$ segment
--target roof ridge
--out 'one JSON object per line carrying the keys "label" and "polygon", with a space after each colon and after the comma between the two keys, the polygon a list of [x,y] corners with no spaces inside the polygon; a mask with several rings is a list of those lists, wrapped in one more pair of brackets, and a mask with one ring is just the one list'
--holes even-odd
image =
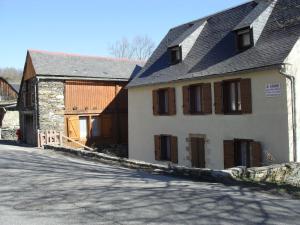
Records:
{"label": "roof ridge", "polygon": [[125,58],[117,58],[105,56],[104,56],[86,55],[74,53],[70,53],[55,51],[40,50],[34,49],[30,49],[26,50],[30,53],[31,52],[46,54],[51,55],[70,56],[86,58],[96,58],[105,60],[110,61],[120,62],[137,63],[144,63],[147,61],[141,60],[133,60]]}
{"label": "roof ridge", "polygon": [[231,10],[244,5],[247,4],[251,3],[252,2],[257,2],[257,0],[245,0],[245,2],[243,3],[238,4],[234,6],[224,9],[219,11],[202,17],[185,23],[183,23],[177,26],[171,28],[171,30],[186,25],[199,22],[203,20],[206,20],[221,13]]}

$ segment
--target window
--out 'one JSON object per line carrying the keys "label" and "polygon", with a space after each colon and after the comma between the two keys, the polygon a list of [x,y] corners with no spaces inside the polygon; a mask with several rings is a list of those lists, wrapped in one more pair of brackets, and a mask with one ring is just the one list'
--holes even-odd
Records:
{"label": "window", "polygon": [[240,80],[237,80],[233,81],[225,81],[223,86],[224,88],[224,109],[225,113],[237,113],[241,112],[242,108],[241,107],[241,87]]}
{"label": "window", "polygon": [[163,90],[159,90],[158,93],[159,109],[159,113],[162,114],[167,114],[168,112],[168,93],[166,89],[161,89]]}
{"label": "window", "polygon": [[191,86],[190,89],[189,93],[190,95],[190,112],[193,113],[202,113],[202,88],[199,84],[198,86]]}
{"label": "window", "polygon": [[174,163],[178,163],[178,155],[177,142],[177,138],[176,136],[166,135],[156,135],[154,136],[155,146],[155,160],[160,161],[170,161]]}
{"label": "window", "polygon": [[224,168],[230,168],[238,166],[253,167],[258,167],[262,165],[262,151],[261,144],[252,140],[248,139],[235,139],[233,140],[225,140],[224,143]]}
{"label": "window", "polygon": [[171,64],[176,64],[182,61],[182,50],[180,46],[177,46],[173,47],[169,48],[169,49]]}
{"label": "window", "polygon": [[94,137],[100,137],[101,135],[100,117],[94,116],[91,119],[91,136]]}
{"label": "window", "polygon": [[80,139],[86,139],[88,136],[88,117],[79,117],[80,135]]}
{"label": "window", "polygon": [[237,140],[239,139],[235,140],[235,166],[241,166],[250,167],[250,140]]}
{"label": "window", "polygon": [[175,88],[162,88],[164,89],[153,90],[152,94],[153,96],[153,114],[156,115],[165,115],[163,116],[170,115],[176,115],[176,103],[175,92]]}
{"label": "window", "polygon": [[247,28],[245,29],[244,29],[237,31],[236,36],[237,34],[237,42],[238,50],[241,51],[245,50],[253,46],[253,34],[252,29],[248,28]]}
{"label": "window", "polygon": [[171,161],[171,136],[167,136],[163,135],[159,138],[161,138],[161,143],[160,141],[161,147],[160,147],[161,149],[161,160],[166,161]]}
{"label": "window", "polygon": [[252,96],[251,79],[247,78],[245,79],[241,79],[229,80],[219,81],[214,83],[214,98],[215,114],[248,114],[252,113]]}
{"label": "window", "polygon": [[212,103],[211,88],[211,84],[209,83],[202,83],[200,84],[194,84],[189,86],[185,86],[182,88],[183,94],[183,112],[185,115],[190,114],[211,114],[212,112]]}

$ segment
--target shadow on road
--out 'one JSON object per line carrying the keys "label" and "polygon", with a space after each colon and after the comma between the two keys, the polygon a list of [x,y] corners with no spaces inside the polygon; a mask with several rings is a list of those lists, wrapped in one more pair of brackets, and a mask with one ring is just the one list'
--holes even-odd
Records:
{"label": "shadow on road", "polygon": [[27,215],[31,213],[36,217],[45,219],[52,217],[59,219],[77,217],[82,218],[83,224],[92,224],[102,221],[109,223],[130,224],[149,224],[153,223],[162,224],[217,224],[221,223],[236,224],[272,224],[277,223],[292,224],[300,219],[300,205],[299,201],[258,192],[256,188],[243,186],[226,186],[222,184],[193,182],[172,177],[155,175],[143,172],[101,164],[97,164],[69,158],[52,152],[37,154],[37,152],[7,151],[0,150],[0,206],[9,209],[14,209]]}

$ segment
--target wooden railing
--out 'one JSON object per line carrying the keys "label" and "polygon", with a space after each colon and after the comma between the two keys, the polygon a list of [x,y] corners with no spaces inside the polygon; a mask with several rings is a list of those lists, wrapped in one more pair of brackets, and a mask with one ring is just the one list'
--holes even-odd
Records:
{"label": "wooden railing", "polygon": [[42,147],[45,145],[54,145],[63,146],[63,139],[65,139],[76,144],[77,145],[85,149],[92,151],[94,151],[94,149],[84,145],[83,144],[68,137],[64,135],[63,136],[63,132],[58,132],[53,130],[41,131],[39,129],[38,134],[38,147]]}

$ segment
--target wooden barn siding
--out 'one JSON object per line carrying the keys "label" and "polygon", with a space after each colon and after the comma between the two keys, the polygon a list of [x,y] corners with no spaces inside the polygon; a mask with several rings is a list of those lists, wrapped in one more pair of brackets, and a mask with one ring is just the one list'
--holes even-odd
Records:
{"label": "wooden barn siding", "polygon": [[2,98],[2,100],[12,100],[17,99],[17,93],[12,88],[6,81],[0,79],[0,94]]}
{"label": "wooden barn siding", "polygon": [[108,108],[113,111],[114,108],[114,100],[116,96],[121,89],[120,85],[113,83],[94,82],[86,81],[66,81],[65,94],[65,103],[66,111],[70,113],[76,111],[102,111]]}
{"label": "wooden barn siding", "polygon": [[[105,137],[100,137],[92,139],[83,140],[79,140],[80,143],[89,145],[98,144],[120,144],[118,143],[127,144],[128,142],[128,105],[127,90],[123,88],[126,86],[127,82],[114,82],[92,81],[66,81],[65,86],[65,128],[66,134],[68,134],[67,121],[69,117],[73,115],[84,116],[100,116],[110,115],[112,118],[112,131],[113,135],[109,138]],[[73,147],[77,146],[70,142],[65,144],[67,144]]]}
{"label": "wooden barn siding", "polygon": [[24,77],[24,81],[28,80],[32,78],[36,75],[35,69],[34,69],[31,57],[30,58],[29,54],[27,54],[25,66],[23,77]]}

